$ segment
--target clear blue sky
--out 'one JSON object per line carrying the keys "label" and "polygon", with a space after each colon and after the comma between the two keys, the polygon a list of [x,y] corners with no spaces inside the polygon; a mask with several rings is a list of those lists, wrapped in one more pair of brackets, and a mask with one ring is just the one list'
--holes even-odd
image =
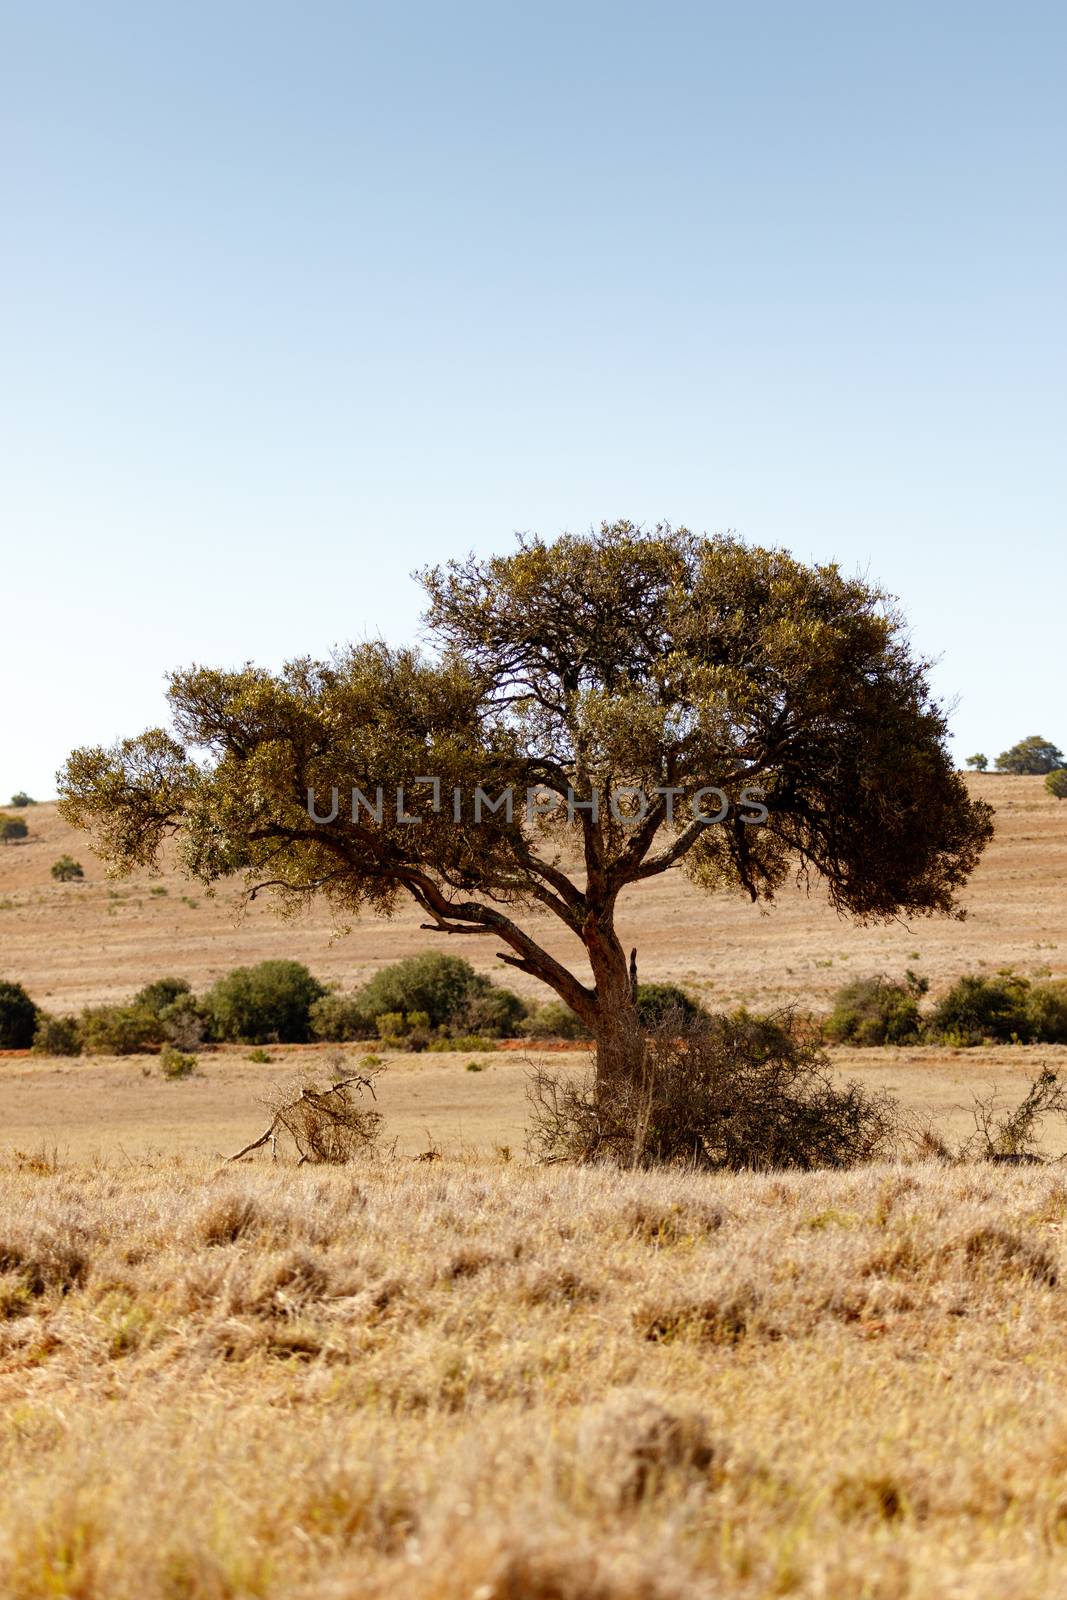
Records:
{"label": "clear blue sky", "polygon": [[67,750],[161,721],[163,671],[189,661],[274,663],[380,631],[397,642],[414,637],[420,596],[408,573],[438,555],[509,548],[513,529],[580,530],[604,518],[666,519],[866,570],[902,596],[918,646],[939,655],[938,689],[954,697],[958,757],[1039,731],[1064,744],[1067,241],[1067,8],[1060,4],[518,4],[112,3],[25,1],[0,6],[0,118],[6,173],[0,216],[0,516],[4,685],[0,729],[0,800],[20,785],[45,798]]}

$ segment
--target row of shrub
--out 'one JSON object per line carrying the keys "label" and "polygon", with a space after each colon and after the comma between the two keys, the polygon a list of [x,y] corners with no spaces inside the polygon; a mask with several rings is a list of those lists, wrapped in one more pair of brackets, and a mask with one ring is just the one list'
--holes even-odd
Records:
{"label": "row of shrub", "polygon": [[[589,1036],[579,1019],[560,1001],[534,1007],[477,971],[464,959],[432,952],[384,967],[356,992],[346,994],[325,988],[301,962],[272,959],[232,971],[198,997],[184,978],[163,977],[145,986],[127,1003],[87,1007],[77,1016],[56,1016],[39,1009],[20,985],[0,982],[0,1048],[30,1048],[49,1055],[107,1054],[124,1055],[171,1046],[187,1051],[212,1041],[253,1044],[379,1040],[392,1049],[437,1050],[491,1048],[494,1040],[504,1037],[579,1039]],[[697,1006],[675,985],[648,984],[640,987],[637,997],[644,1021],[652,1027],[670,1012],[690,1020],[698,1014]]]}
{"label": "row of shrub", "polygon": [[[50,1055],[129,1054],[170,1045],[186,1052],[211,1041],[259,1044],[377,1040],[392,1049],[434,1050],[490,1048],[499,1037],[583,1040],[589,1032],[569,1008],[556,1000],[535,1007],[476,971],[462,958],[430,952],[384,967],[362,987],[348,995],[325,987],[299,961],[273,960],[233,970],[198,997],[184,978],[163,977],[145,986],[129,1003],[88,1007],[78,1016],[55,1016],[39,1009],[20,985],[0,982],[0,1048],[33,1048]],[[965,1047],[987,1041],[1067,1043],[1067,980],[1033,982],[1008,970],[990,976],[970,975],[960,978],[928,1011],[922,1008],[929,984],[910,971],[899,982],[882,977],[858,978],[839,990],[820,1032],[829,1042],[871,1046],[927,1042]],[[644,984],[638,988],[638,1009],[646,1028],[689,1024],[705,1016],[703,1009],[675,984]]]}
{"label": "row of shrub", "polygon": [[856,978],[837,992],[831,1013],[824,1026],[825,1037],[831,1042],[873,1046],[924,1042],[965,1048],[988,1042],[1067,1043],[1067,979],[1034,982],[1007,969],[992,975],[964,975],[925,1013],[920,1003],[928,992],[928,981],[909,971],[900,982],[881,977]]}

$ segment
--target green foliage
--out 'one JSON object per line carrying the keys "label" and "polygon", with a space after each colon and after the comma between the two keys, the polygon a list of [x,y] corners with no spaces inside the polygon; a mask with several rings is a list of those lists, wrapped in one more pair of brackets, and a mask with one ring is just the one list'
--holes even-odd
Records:
{"label": "green foliage", "polygon": [[182,997],[191,997],[192,991],[190,983],[185,978],[165,976],[146,984],[134,997],[132,1004],[146,1008],[158,1016]]}
{"label": "green foliage", "polygon": [[1041,1042],[1067,1044],[1067,980],[1062,979],[1032,984],[1027,995],[1026,1006],[1033,1038]]}
{"label": "green foliage", "polygon": [[833,1042],[870,1046],[909,1043],[919,1036],[921,1025],[918,999],[926,990],[926,982],[910,974],[904,982],[893,982],[881,976],[855,978],[836,992],[831,1014],[825,1026],[826,1037]]}
{"label": "green foliage", "polygon": [[312,1003],[309,1013],[309,1021],[312,1034],[315,1039],[334,1042],[346,1042],[377,1037],[375,1020],[366,1013],[359,995],[346,996],[335,993],[326,993]]}
{"label": "green foliage", "polygon": [[64,882],[84,879],[84,869],[80,863],[68,854],[64,854],[53,863],[50,870],[52,877],[58,881]]}
{"label": "green foliage", "polygon": [[989,765],[987,756],[983,753],[977,753],[966,758],[966,765],[971,768],[979,772],[985,772]]}
{"label": "green foliage", "polygon": [[378,1023],[378,1032],[382,1031],[380,1020],[384,1014],[426,1013],[431,1027],[438,1028],[459,1021],[473,999],[484,994],[492,987],[488,979],[480,978],[467,960],[437,952],[428,952],[381,968],[360,991],[358,999],[363,1012]]}
{"label": "green foliage", "polygon": [[248,1053],[246,1059],[250,1062],[256,1064],[268,1064],[272,1062],[274,1058],[265,1050],[261,1047],[257,1047]]}
{"label": "green foliage", "polygon": [[250,968],[237,968],[218,981],[204,998],[205,1008],[211,1019],[214,1035],[221,1039],[245,1043],[305,1042],[311,1037],[310,1008],[326,991],[303,964],[292,960],[268,960]]}
{"label": "green foliage", "polygon": [[637,989],[637,1011],[642,1026],[647,1029],[655,1029],[674,1021],[685,1026],[702,1014],[702,1009],[680,986],[670,983],[640,983]]}
{"label": "green foliage", "polygon": [[24,818],[12,816],[6,813],[0,813],[0,839],[5,845],[13,841],[27,837],[28,833],[28,826]]}
{"label": "green foliage", "polygon": [[78,1019],[72,1016],[55,1016],[40,1010],[33,1038],[32,1048],[34,1052],[45,1056],[72,1057],[80,1055],[82,1051],[82,1034]]}
{"label": "green foliage", "polygon": [[1026,774],[1039,775],[1049,773],[1065,765],[1065,755],[1051,742],[1038,734],[1024,739],[997,758],[996,767],[998,771],[1011,774]]}
{"label": "green foliage", "polygon": [[521,1025],[521,1032],[524,1036],[532,1038],[586,1041],[592,1038],[591,1030],[569,1007],[558,1001],[550,1001],[530,1012]]}
{"label": "green foliage", "polygon": [[964,974],[935,1005],[928,1026],[931,1034],[948,1042],[964,1045],[975,1045],[987,1040],[996,1042],[1027,1041],[1033,1037],[1033,1023],[1028,1009],[1029,985],[1025,978],[1007,972],[991,977]]}
{"label": "green foliage", "polygon": [[10,804],[16,808],[22,808],[34,805],[36,802],[24,791],[20,791],[11,796]]}
{"label": "green foliage", "polygon": [[1057,799],[1067,799],[1067,769],[1060,767],[1046,774],[1045,789]]}
{"label": "green foliage", "polygon": [[160,1052],[160,1067],[163,1077],[174,1080],[183,1079],[193,1075],[197,1066],[197,1060],[194,1054],[180,1052],[171,1043],[164,1043]]}
{"label": "green foliage", "polygon": [[476,981],[477,987],[454,1026],[462,1032],[497,1038],[517,1037],[528,1010],[526,1003],[512,991],[492,983],[480,975]]}
{"label": "green foliage", "polygon": [[81,1031],[84,1051],[91,1055],[125,1055],[152,1050],[164,1043],[164,1033],[159,1017],[146,1007],[134,1005],[104,1005],[85,1009],[81,1016]]}
{"label": "green foliage", "polygon": [[22,985],[14,981],[0,980],[0,1049],[27,1049],[32,1046],[38,1017],[38,1009]]}

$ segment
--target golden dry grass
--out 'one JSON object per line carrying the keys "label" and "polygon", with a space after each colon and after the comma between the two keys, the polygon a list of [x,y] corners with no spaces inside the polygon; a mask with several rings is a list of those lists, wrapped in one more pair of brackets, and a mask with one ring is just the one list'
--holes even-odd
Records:
{"label": "golden dry grass", "polygon": [[[821,1009],[835,989],[851,976],[918,968],[940,987],[966,971],[1012,964],[1021,973],[1067,975],[1067,806],[1045,793],[1042,778],[983,776],[968,779],[973,789],[997,807],[997,835],[964,895],[969,918],[860,929],[838,918],[819,895],[791,891],[767,914],[735,894],[704,895],[677,872],[641,886],[622,900],[620,937],[639,948],[642,977],[683,982],[714,1007],[774,1006],[790,1002]],[[378,966],[434,944],[415,908],[405,908],[388,924],[368,918],[332,944],[329,918],[322,907],[295,923],[283,923],[260,901],[239,921],[235,888],[223,887],[214,899],[167,871],[156,881],[143,874],[111,884],[81,836],[65,825],[52,804],[29,809],[30,839],[0,849],[0,975],[22,981],[40,1004],[57,1011],[128,996],[145,982],[164,974],[184,975],[199,989],[232,967],[276,955],[303,959],[320,978],[352,987]],[[491,940],[450,938],[449,950],[529,994],[544,997],[540,986],[496,962]],[[85,864],[87,882],[56,885],[48,874],[53,860],[67,851]],[[547,918],[539,932],[559,957],[576,962],[581,948]]]}
{"label": "golden dry grass", "polygon": [[1057,1170],[882,1168],[837,1175],[704,1177],[405,1160],[330,1171],[265,1166],[223,1169],[173,1158],[123,1167],[5,1165],[0,1193],[0,1590],[10,1600],[220,1600],[248,1596],[314,1600],[636,1600],[797,1595],[829,1600],[1031,1600],[1065,1593],[1067,1410],[1063,1388],[1065,1177]]}

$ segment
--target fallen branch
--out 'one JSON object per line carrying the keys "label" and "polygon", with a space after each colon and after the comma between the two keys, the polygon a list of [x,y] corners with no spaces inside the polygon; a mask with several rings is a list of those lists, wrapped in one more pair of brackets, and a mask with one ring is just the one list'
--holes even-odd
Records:
{"label": "fallen branch", "polygon": [[287,1131],[293,1139],[301,1165],[312,1161],[342,1165],[358,1150],[370,1148],[377,1138],[382,1118],[378,1112],[364,1109],[352,1101],[348,1091],[354,1086],[361,1095],[365,1089],[376,1099],[372,1074],[360,1073],[336,1080],[324,1091],[305,1085],[297,1095],[274,1106],[272,1119],[264,1133],[227,1159],[231,1162],[241,1160],[271,1141],[276,1156],[276,1142],[279,1130]]}

